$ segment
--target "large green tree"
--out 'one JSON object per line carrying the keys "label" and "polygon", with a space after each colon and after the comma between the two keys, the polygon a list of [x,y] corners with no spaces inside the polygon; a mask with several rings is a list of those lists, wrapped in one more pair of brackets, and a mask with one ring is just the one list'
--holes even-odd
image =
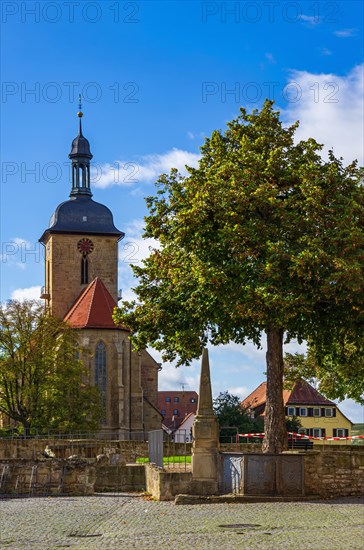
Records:
{"label": "large green tree", "polygon": [[0,306],[0,411],[22,426],[25,434],[31,433],[32,429],[67,431],[96,429],[102,414],[101,401],[98,389],[87,385],[87,375],[79,358],[79,351],[76,331],[60,320],[46,314],[44,305],[35,301],[11,301]]}
{"label": "large green tree", "polygon": [[295,144],[294,135],[299,123],[284,127],[270,100],[260,109],[249,114],[242,108],[239,116],[227,124],[226,132],[214,131],[201,148],[202,155],[198,168],[188,168],[189,176],[183,177],[174,169],[157,180],[157,195],[146,199],[150,214],[146,217],[145,236],[160,240],[160,249],[153,250],[142,266],[135,266],[134,271],[139,279],[136,289],[137,301],[124,304],[115,314],[115,321],[124,323],[132,329],[134,344],[140,348],[149,344],[164,352],[164,358],[183,364],[200,355],[202,348],[208,344],[245,343],[248,339],[260,346],[263,332],[267,339],[267,392],[264,451],[281,452],[287,445],[283,399],[283,342],[292,338],[311,339],[322,353],[329,348],[338,330],[357,332],[362,321],[363,301],[362,225],[363,188],[360,182],[363,172],[354,162],[347,166],[330,151],[328,161],[322,160],[321,147],[313,138]]}

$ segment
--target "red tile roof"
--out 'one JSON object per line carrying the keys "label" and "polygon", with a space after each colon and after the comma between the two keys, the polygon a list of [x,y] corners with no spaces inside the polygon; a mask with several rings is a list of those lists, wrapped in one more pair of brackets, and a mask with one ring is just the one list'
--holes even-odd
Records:
{"label": "red tile roof", "polygon": [[91,282],[81,294],[64,318],[73,328],[95,328],[116,329],[112,316],[113,311],[117,304],[104,284],[101,279],[97,277]]}
{"label": "red tile roof", "polygon": [[266,402],[266,382],[263,382],[250,394],[243,400],[241,404],[244,409],[249,408],[254,408]]}
{"label": "red tile roof", "polygon": [[291,404],[295,403],[300,404],[305,404],[326,405],[337,406],[334,402],[326,398],[321,394],[307,382],[303,380],[296,383],[290,392],[289,398],[285,404]]}
{"label": "red tile roof", "polygon": [[[327,399],[322,395],[307,382],[303,380],[296,382],[296,383],[291,390],[283,390],[283,397],[284,405],[290,404],[315,405],[327,405],[336,406],[335,403]],[[266,382],[263,382],[246,398],[242,401],[242,408],[255,408],[261,405],[264,405],[266,401]]]}

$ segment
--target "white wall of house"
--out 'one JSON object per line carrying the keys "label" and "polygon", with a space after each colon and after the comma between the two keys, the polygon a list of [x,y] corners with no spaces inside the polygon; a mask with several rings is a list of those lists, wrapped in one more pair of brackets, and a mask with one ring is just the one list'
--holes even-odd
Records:
{"label": "white wall of house", "polygon": [[182,423],[177,430],[173,434],[175,443],[176,442],[191,442],[192,440],[192,426],[196,415],[192,413],[191,413]]}

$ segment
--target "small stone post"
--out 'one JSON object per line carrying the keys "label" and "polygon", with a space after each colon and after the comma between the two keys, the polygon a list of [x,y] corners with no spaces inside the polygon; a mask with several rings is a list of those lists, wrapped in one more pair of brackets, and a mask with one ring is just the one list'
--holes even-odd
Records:
{"label": "small stone post", "polygon": [[202,357],[199,395],[197,412],[193,426],[192,469],[193,479],[195,483],[197,491],[201,494],[216,494],[218,490],[218,457],[219,435],[218,423],[213,410],[210,371],[208,354],[208,350],[204,348]]}

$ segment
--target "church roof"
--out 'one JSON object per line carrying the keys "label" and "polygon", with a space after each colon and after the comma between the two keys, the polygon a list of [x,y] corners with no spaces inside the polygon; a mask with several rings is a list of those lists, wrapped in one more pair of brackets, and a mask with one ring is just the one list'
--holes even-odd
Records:
{"label": "church roof", "polygon": [[[304,380],[300,380],[294,384],[291,390],[283,390],[283,400],[285,406],[292,404],[313,405],[328,405],[337,407],[335,403],[327,399],[308,383]],[[255,408],[266,403],[266,389],[267,383],[263,382],[246,398],[242,401],[242,408]]]}
{"label": "church roof", "polygon": [[64,318],[73,328],[87,328],[110,329],[117,329],[112,318],[113,311],[117,304],[112,297],[110,293],[100,278],[96,277],[84,290]]}
{"label": "church roof", "polygon": [[79,120],[79,132],[77,136],[73,141],[71,151],[69,157],[72,161],[72,187],[69,200],[65,201],[58,205],[50,220],[49,225],[39,240],[43,243],[46,242],[50,235],[56,233],[60,233],[104,235],[110,235],[117,236],[118,240],[124,237],[124,233],[115,227],[112,213],[109,208],[102,204],[92,200],[92,194],[90,184],[90,161],[94,155],[91,154],[89,141],[85,137],[82,132],[81,118],[84,114],[80,111],[78,114]]}
{"label": "church roof", "polygon": [[113,216],[110,210],[105,206],[93,200],[88,196],[75,196],[59,205],[56,209],[50,221],[49,227],[44,233],[40,239],[43,243],[49,234],[58,233],[87,234],[116,235],[120,238],[124,238],[124,233],[116,228],[113,222]]}
{"label": "church roof", "polygon": [[81,120],[80,121],[80,128],[79,133],[76,137],[72,142],[71,151],[69,155],[69,158],[81,157],[85,157],[90,159],[94,158],[90,150],[90,146],[89,142],[82,133]]}

